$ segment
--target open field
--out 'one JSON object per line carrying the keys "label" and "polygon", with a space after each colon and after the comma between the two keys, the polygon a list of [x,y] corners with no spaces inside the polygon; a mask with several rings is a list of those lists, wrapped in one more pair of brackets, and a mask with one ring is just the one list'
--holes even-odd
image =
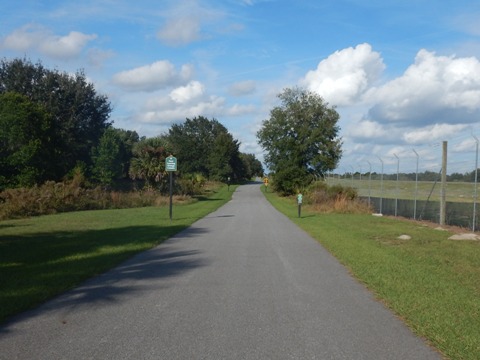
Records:
{"label": "open field", "polygon": [[[281,198],[270,192],[265,195],[274,206],[321,243],[326,248],[383,302],[408,324],[413,331],[426,339],[450,359],[475,360],[480,352],[480,241],[457,241],[447,240],[451,233],[447,231],[439,231],[418,222],[375,217],[368,214],[322,214],[311,212],[307,206],[302,210],[302,218],[297,218],[297,206],[292,198]],[[411,240],[401,240],[397,238],[404,234],[411,236]]]}
{"label": "open field", "polygon": [[188,205],[174,205],[173,210],[173,220],[169,221],[169,206],[151,207],[116,210],[101,210],[66,213],[0,222],[0,323],[9,316],[33,307],[46,300],[77,285],[85,279],[99,274],[111,268],[137,253],[152,248],[227,202],[230,198],[235,187],[231,186],[230,191],[224,186],[209,196]]}
{"label": "open field", "polygon": [[[414,181],[398,181],[398,189],[397,182],[393,180],[383,180],[383,192],[382,189],[382,184],[381,180],[373,179],[370,181],[366,178],[359,179],[358,177],[353,179],[349,178],[341,178],[341,179],[329,177],[327,180],[328,185],[339,184],[356,188],[360,196],[370,197],[396,198],[414,200],[417,190],[417,200],[426,200],[430,196],[430,201],[439,201],[441,193],[441,184],[427,181],[419,181],[416,190],[416,185]],[[470,203],[474,201],[475,184],[464,182],[448,182],[446,189],[446,201],[455,202],[468,202]],[[477,183],[477,190],[480,195],[480,187]]]}

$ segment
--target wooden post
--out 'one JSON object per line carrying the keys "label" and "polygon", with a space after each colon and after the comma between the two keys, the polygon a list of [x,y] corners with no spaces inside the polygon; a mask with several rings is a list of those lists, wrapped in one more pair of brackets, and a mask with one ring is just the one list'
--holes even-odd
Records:
{"label": "wooden post", "polygon": [[447,161],[447,141],[443,141],[442,152],[442,166],[441,185],[441,189],[440,212],[440,224],[441,226],[445,225],[446,215],[446,183]]}

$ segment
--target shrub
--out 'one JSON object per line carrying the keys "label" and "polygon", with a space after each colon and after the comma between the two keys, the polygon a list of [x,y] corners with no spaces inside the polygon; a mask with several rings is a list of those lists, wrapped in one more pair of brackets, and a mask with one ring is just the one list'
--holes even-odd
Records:
{"label": "shrub", "polygon": [[202,192],[202,188],[205,186],[206,180],[204,176],[198,172],[194,174],[186,174],[181,177],[176,179],[175,184],[175,192],[182,195],[189,195],[191,196],[200,194]]}
{"label": "shrub", "polygon": [[359,199],[356,189],[339,185],[328,186],[324,181],[318,181],[311,184],[306,190],[304,197],[304,203],[312,206],[316,211],[323,212],[350,213],[367,213],[372,211],[368,205]]}
{"label": "shrub", "polygon": [[[162,196],[160,192],[150,187],[134,191],[109,191],[99,186],[93,188],[88,186],[82,172],[75,172],[70,179],[60,183],[49,181],[40,186],[25,188],[7,189],[0,193],[0,220],[34,216],[73,211],[129,208],[151,206],[169,206],[169,196]],[[214,188],[219,187],[218,183],[207,183],[204,177],[195,174],[185,180],[181,179],[176,179],[177,193],[173,199],[175,203],[186,203],[196,201],[191,196],[209,192]]]}
{"label": "shrub", "polygon": [[109,209],[112,208],[129,208],[136,207],[153,206],[160,202],[161,195],[158,192],[151,190],[128,192],[108,192],[100,187],[90,188],[85,188],[79,185],[78,179],[74,179],[63,183],[47,182],[41,186],[36,186],[29,188],[8,189],[0,193],[0,220],[15,218],[19,218],[72,211]]}

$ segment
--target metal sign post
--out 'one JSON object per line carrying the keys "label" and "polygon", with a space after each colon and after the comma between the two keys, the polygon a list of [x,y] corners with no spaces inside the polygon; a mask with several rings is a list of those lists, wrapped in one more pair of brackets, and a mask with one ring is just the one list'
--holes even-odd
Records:
{"label": "metal sign post", "polygon": [[173,194],[173,176],[172,172],[177,171],[177,159],[171,155],[165,159],[165,170],[170,173],[169,174],[169,193],[170,197],[169,206],[169,216],[171,222],[172,220],[172,207],[173,201],[172,202]]}

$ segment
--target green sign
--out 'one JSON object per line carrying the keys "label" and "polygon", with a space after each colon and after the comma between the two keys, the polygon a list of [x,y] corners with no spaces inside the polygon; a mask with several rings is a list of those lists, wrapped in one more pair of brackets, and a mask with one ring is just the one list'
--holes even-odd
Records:
{"label": "green sign", "polygon": [[170,156],[166,158],[165,163],[165,170],[168,171],[177,171],[177,160],[175,157],[171,156]]}

